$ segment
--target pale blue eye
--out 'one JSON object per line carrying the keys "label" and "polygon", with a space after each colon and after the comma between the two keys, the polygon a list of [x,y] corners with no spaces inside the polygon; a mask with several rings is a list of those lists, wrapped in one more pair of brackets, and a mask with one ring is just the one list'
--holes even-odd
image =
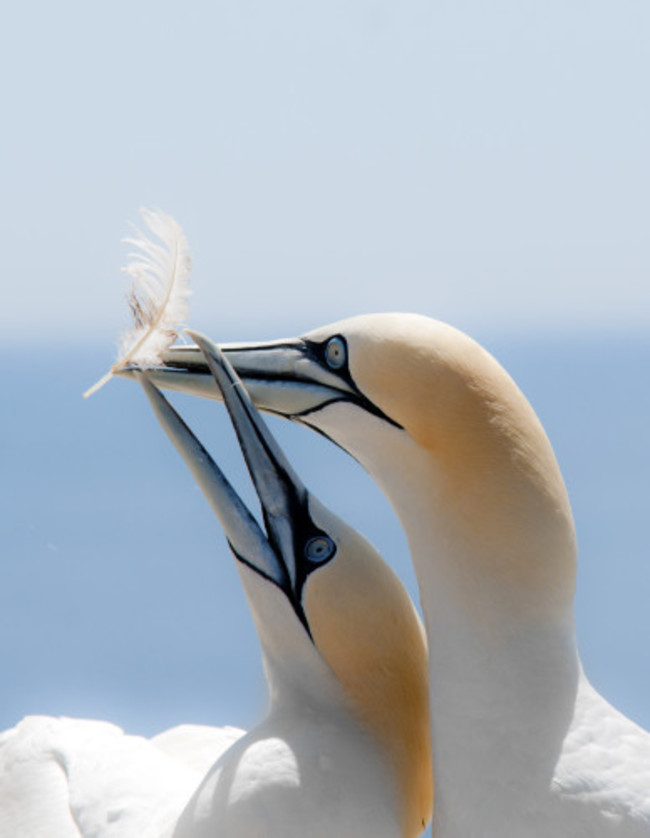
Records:
{"label": "pale blue eye", "polygon": [[307,559],[312,562],[317,563],[325,561],[331,557],[335,551],[335,546],[333,541],[327,536],[317,536],[312,538],[306,543],[304,551]]}
{"label": "pale blue eye", "polygon": [[329,367],[336,370],[340,369],[345,365],[347,356],[345,342],[339,337],[333,337],[328,342],[325,349],[325,359]]}

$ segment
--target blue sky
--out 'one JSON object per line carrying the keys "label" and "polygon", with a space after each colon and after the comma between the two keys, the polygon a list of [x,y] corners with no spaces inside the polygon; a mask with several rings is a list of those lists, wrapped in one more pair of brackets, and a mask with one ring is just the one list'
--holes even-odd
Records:
{"label": "blue sky", "polygon": [[120,240],[140,205],[159,207],[174,215],[186,229],[195,256],[196,324],[218,332],[237,321],[245,331],[274,333],[283,322],[291,332],[368,308],[422,310],[472,330],[486,323],[513,331],[647,327],[650,317],[649,255],[650,115],[647,103],[649,8],[640,0],[450,2],[288,1],[82,3],[19,3],[4,14],[2,30],[3,122],[1,165],[4,268],[13,303],[0,312],[2,335],[22,334],[26,325],[52,336],[112,336],[123,317]]}
{"label": "blue sky", "polygon": [[[450,321],[497,349],[549,427],[574,498],[583,555],[579,631],[592,667],[612,700],[649,725],[647,549],[641,528],[649,474],[647,340],[650,317],[650,110],[648,106],[650,7],[640,0],[551,2],[286,2],[115,2],[104,5],[62,1],[13,4],[0,27],[4,127],[0,141],[0,235],[3,241],[5,304],[0,310],[0,340],[11,364],[2,416],[8,567],[4,590],[16,619],[4,627],[11,705],[1,728],[26,711],[105,715],[144,733],[178,720],[250,722],[262,688],[252,627],[219,534],[139,395],[120,381],[84,404],[79,395],[112,361],[114,339],[126,320],[123,237],[141,205],[163,208],[184,225],[195,259],[192,324],[219,339],[280,337],[353,313],[372,310],[414,310]],[[348,513],[392,557],[413,585],[398,530],[373,489],[311,436],[303,434],[293,449],[296,463],[319,479],[318,463],[335,469],[322,478],[326,500],[336,500],[341,479],[368,500]],[[29,388],[12,374],[22,366],[32,372]],[[243,640],[235,655],[227,654],[233,637]],[[180,505],[186,518],[179,528],[173,518]]]}

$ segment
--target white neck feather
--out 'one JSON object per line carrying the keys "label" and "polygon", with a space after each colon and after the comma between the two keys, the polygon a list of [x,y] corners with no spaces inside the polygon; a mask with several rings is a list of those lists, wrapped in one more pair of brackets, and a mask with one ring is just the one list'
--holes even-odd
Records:
{"label": "white neck feather", "polygon": [[369,731],[359,723],[343,690],[292,611],[285,595],[251,570],[242,565],[241,574],[261,639],[269,689],[269,710],[265,720],[243,737],[212,767],[189,802],[173,838],[211,838],[215,836],[281,835],[285,838],[329,838],[334,835],[349,838],[369,833],[380,838],[402,838],[400,799],[391,767]]}
{"label": "white neck feather", "polygon": [[[350,425],[341,411],[340,423],[347,443],[391,500],[407,534],[418,579],[429,639],[430,689],[435,796],[433,833],[445,837],[527,835],[526,825],[533,809],[551,810],[551,780],[572,717],[581,673],[575,642],[572,602],[575,570],[574,544],[570,517],[549,502],[546,517],[542,499],[534,498],[530,503],[539,516],[538,531],[524,523],[532,540],[523,547],[531,555],[513,555],[522,545],[517,527],[510,543],[506,526],[501,551],[481,540],[474,540],[465,520],[455,520],[452,510],[444,504],[435,462],[398,429],[388,445],[384,427],[375,439],[366,426],[357,445],[349,440]],[[521,571],[528,561],[536,565],[548,558],[549,574]],[[544,556],[546,550],[566,551],[566,556]],[[327,430],[337,426],[330,410]]]}

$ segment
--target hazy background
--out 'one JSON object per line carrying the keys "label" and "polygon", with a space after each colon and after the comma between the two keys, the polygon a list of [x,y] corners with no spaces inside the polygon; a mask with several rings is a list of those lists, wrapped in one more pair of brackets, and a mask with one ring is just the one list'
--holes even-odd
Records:
{"label": "hazy background", "polygon": [[[478,338],[500,358],[530,396],[556,447],[574,504],[580,543],[578,632],[587,671],[606,696],[643,725],[650,728],[648,485],[650,474],[650,120],[648,103],[650,6],[642,0],[346,2],[126,2],[100,3],[19,3],[4,12],[0,34],[2,129],[0,136],[0,237],[2,249],[0,468],[0,730],[29,712],[105,718],[146,735],[183,721],[252,725],[265,702],[255,634],[234,567],[216,523],[135,386],[118,380],[85,403],[80,394],[113,360],[113,343],[126,320],[123,237],[141,204],[174,214],[191,240],[195,268],[191,323],[219,340],[289,336],[349,314],[375,310],[413,310],[450,321]],[[319,495],[370,536],[416,592],[404,542],[386,503],[355,464],[311,433],[275,422],[298,468]],[[239,475],[236,451],[219,407],[180,399],[181,407],[220,460]]]}

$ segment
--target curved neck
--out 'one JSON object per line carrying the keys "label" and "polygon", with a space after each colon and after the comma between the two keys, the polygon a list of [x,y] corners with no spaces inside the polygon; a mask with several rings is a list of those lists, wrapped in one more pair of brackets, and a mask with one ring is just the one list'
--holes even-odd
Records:
{"label": "curved neck", "polygon": [[[414,838],[422,832],[431,816],[431,756],[428,746],[428,726],[422,724],[422,712],[413,703],[422,701],[422,710],[428,711],[426,692],[415,697],[406,690],[399,695],[392,695],[389,683],[386,689],[373,697],[378,703],[382,698],[394,707],[397,700],[402,700],[411,710],[400,723],[386,714],[365,713],[363,707],[370,704],[343,686],[329,667],[315,655],[307,678],[307,668],[301,663],[300,679],[266,652],[264,662],[269,687],[270,705],[266,723],[271,729],[300,726],[304,733],[293,742],[300,741],[307,759],[319,753],[319,761],[325,753],[323,743],[327,741],[327,755],[323,764],[323,783],[333,783],[340,795],[344,776],[348,778],[350,798],[354,799],[363,787],[365,795],[375,795],[374,807],[382,806],[385,832],[396,838]],[[368,678],[368,673],[361,666],[358,677]],[[372,691],[373,682],[369,683],[361,692]],[[373,660],[369,665],[371,670],[377,665]]]}
{"label": "curved neck", "polygon": [[[508,481],[498,462],[478,480],[449,489],[449,479],[439,461],[397,431],[389,456],[375,450],[364,462],[390,499],[406,531],[418,580],[429,640],[430,697],[435,796],[433,833],[444,838],[474,834],[509,834],[502,819],[508,814],[509,824],[518,822],[512,799],[521,807],[521,823],[526,824],[527,812],[549,798],[551,781],[564,737],[572,719],[580,672],[574,636],[573,599],[575,580],[575,542],[571,515],[561,479],[551,485],[536,473],[510,473]],[[395,459],[403,465],[396,480]]]}

